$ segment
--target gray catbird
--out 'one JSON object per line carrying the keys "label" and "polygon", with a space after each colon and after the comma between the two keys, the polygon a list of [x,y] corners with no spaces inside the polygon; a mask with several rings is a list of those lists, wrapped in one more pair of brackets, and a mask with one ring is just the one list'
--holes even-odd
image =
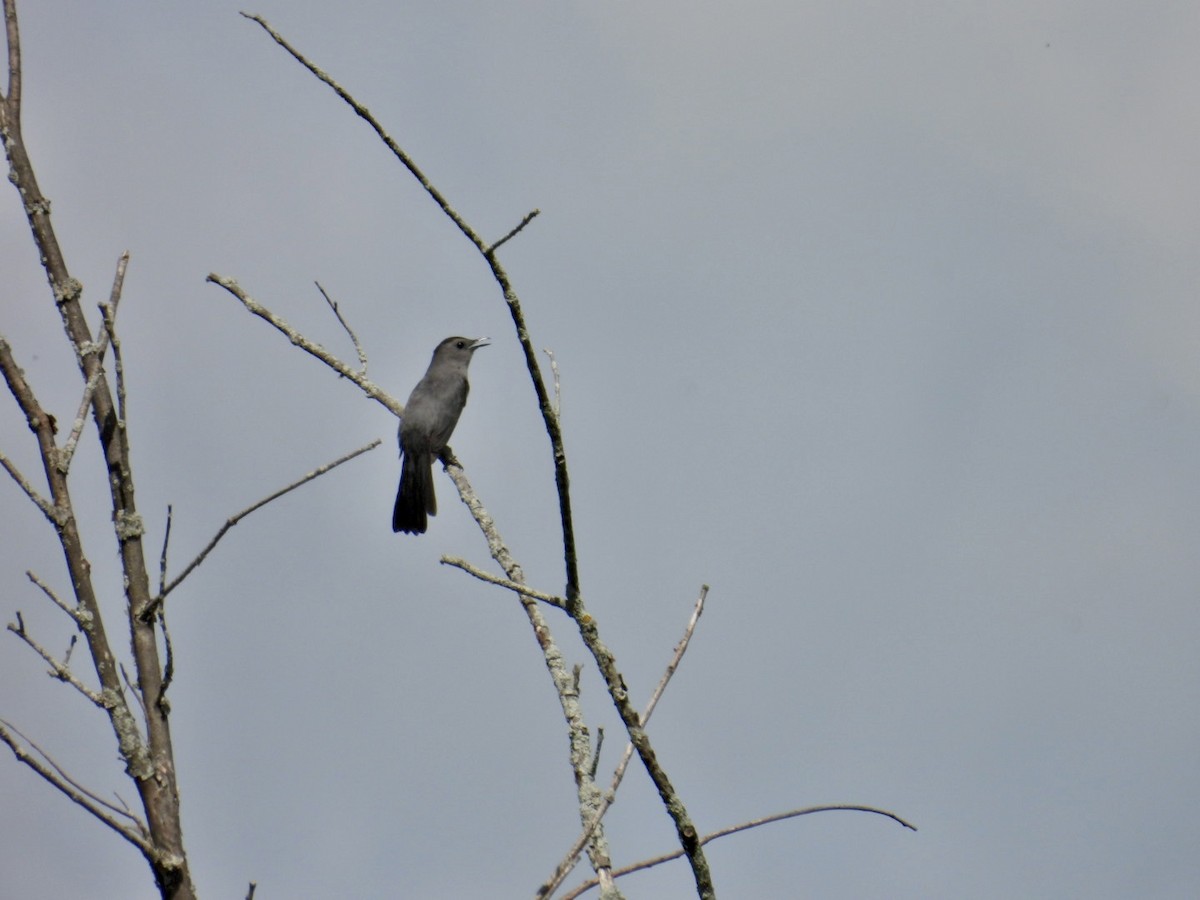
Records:
{"label": "gray catbird", "polygon": [[393,514],[392,531],[420,534],[427,530],[427,515],[436,515],[436,503],[432,472],[432,465],[446,447],[466,402],[469,389],[467,374],[468,365],[475,350],[490,343],[488,338],[475,339],[453,336],[442,341],[435,350],[429,368],[410,394],[399,429],[399,440],[402,459],[402,472]]}

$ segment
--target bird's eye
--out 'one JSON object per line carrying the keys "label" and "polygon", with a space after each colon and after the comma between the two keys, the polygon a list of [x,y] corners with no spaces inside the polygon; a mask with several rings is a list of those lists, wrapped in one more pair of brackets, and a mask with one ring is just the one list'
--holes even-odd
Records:
{"label": "bird's eye", "polygon": [[462,349],[466,346],[465,341],[460,340],[458,341],[457,341],[455,345],[457,349]]}

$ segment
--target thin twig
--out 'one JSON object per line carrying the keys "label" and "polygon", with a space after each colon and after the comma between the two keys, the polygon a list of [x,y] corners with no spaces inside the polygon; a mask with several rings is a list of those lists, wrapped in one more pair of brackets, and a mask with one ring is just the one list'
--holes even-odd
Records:
{"label": "thin twig", "polygon": [[[0,740],[7,744],[18,760],[29,766],[45,780],[78,805],[82,807],[145,853],[152,852],[152,846],[147,838],[148,830],[143,822],[134,815],[107,802],[81,786],[42,750],[7,721],[0,720]],[[124,825],[103,810],[109,810],[132,821],[133,827]],[[32,755],[14,736],[18,736],[29,745],[38,756]]]}
{"label": "thin twig", "polygon": [[307,338],[285,320],[256,301],[233,279],[210,272],[206,280],[223,288],[239,300],[247,310],[270,324],[289,339],[291,343],[318,359],[356,385],[371,399],[375,399],[399,417],[403,414],[403,406],[361,373],[353,369],[319,344]]}
{"label": "thin twig", "polygon": [[563,598],[547,593],[532,589],[527,586],[491,574],[457,557],[443,556],[440,560],[441,564],[453,566],[460,569],[483,581],[503,587],[522,596],[534,598],[561,609],[565,608],[566,602]]}
{"label": "thin twig", "polygon": [[185,567],[183,571],[162,589],[151,605],[152,609],[158,607],[169,593],[175,589],[185,578],[203,562],[229,530],[249,515],[262,507],[350,460],[380,445],[381,439],[375,440],[331,462],[321,466],[230,517],[226,521],[200,553]]}
{"label": "thin twig", "polygon": [[[68,472],[91,407],[93,395],[103,375],[103,368],[96,370],[86,381],[82,397],[67,440],[60,451],[58,466],[63,473]],[[107,330],[104,337],[107,339]]]}
{"label": "thin twig", "polygon": [[[54,452],[52,430],[45,427],[49,422],[47,415],[42,409],[12,354],[11,347],[7,340],[0,336],[0,369],[11,392],[20,405],[30,428],[38,435],[39,447],[43,452]],[[6,455],[0,452],[0,464],[30,499],[56,528],[60,523],[58,512],[53,502],[40,494]]]}
{"label": "thin twig", "polygon": [[501,238],[492,244],[483,251],[485,256],[490,256],[496,252],[502,245],[517,235],[536,217],[540,214],[540,209],[535,208],[524,216],[520,222],[511,230]]}
{"label": "thin twig", "polygon": [[548,348],[543,348],[543,352],[548,357],[551,369],[553,381],[554,401],[553,403],[555,416],[561,420],[562,408],[561,387],[560,374],[556,358],[552,349]]}
{"label": "thin twig", "polygon": [[409,155],[396,144],[366,107],[358,102],[326,73],[317,67],[294,48],[260,16],[241,12],[242,16],[255,22],[263,28],[277,44],[321,81],[326,84],[363,119],[368,123],[386,145],[448,217],[457,225],[462,233],[484,254],[487,249],[486,244],[450,205],[446,199],[431,183]]}
{"label": "thin twig", "polygon": [[72,634],[69,640],[68,647],[64,654],[62,662],[64,666],[69,668],[71,656],[78,640],[78,634]]}
{"label": "thin twig", "polygon": [[50,501],[40,495],[33,486],[24,476],[12,461],[0,451],[0,464],[26,495],[43,513],[51,522],[55,522],[55,507]]}
{"label": "thin twig", "polygon": [[6,25],[6,35],[8,50],[8,90],[3,103],[7,110],[0,108],[0,124],[4,124],[3,112],[7,112],[10,122],[19,124],[21,99],[21,59],[19,33],[16,16],[15,0],[4,0],[4,13]]}
{"label": "thin twig", "polygon": [[57,659],[28,633],[24,627],[24,623],[19,621],[17,625],[9,624],[6,628],[15,634],[42,658],[51,668],[47,674],[56,679],[71,685],[98,707],[102,709],[107,708],[104,698],[100,693],[89,688],[72,673],[69,667]]}
{"label": "thin twig", "polygon": [[27,570],[26,574],[30,581],[42,590],[45,595],[76,622],[80,624],[80,617],[77,608],[71,606],[61,599],[57,595],[50,587],[31,570]]}
{"label": "thin twig", "polygon": [[[616,795],[634,751],[633,743],[628,743],[614,773],[608,789],[596,813],[559,864],[554,873],[538,891],[538,897],[549,897],[559,887],[576,864],[579,856],[595,829],[615,800]],[[703,584],[682,638],[676,644],[672,656],[640,718],[643,726],[647,723],[687,650],[703,610],[709,588]]]}
{"label": "thin twig", "polygon": [[357,354],[361,366],[360,371],[362,375],[366,376],[368,365],[367,356],[359,340],[356,335],[340,312],[338,304],[332,300],[319,282],[314,282],[337,319],[350,338]]}
{"label": "thin twig", "polygon": [[166,521],[164,533],[162,549],[160,555],[160,570],[159,587],[158,591],[160,598],[165,591],[168,562],[168,553],[169,541],[173,518],[173,506],[168,504]]}
{"label": "thin twig", "polygon": [[55,518],[55,508],[46,498],[42,497],[11,460],[0,451],[0,467],[4,468],[10,476],[33,503],[53,522]]}
{"label": "thin twig", "polygon": [[142,712],[144,721],[148,715],[140,688],[131,680],[123,662],[121,663],[119,669],[121,676],[127,688],[137,701]]}
{"label": "thin twig", "polygon": [[100,305],[104,321],[105,329],[110,341],[114,359],[115,379],[117,392],[118,416],[117,428],[127,428],[126,409],[126,397],[124,373],[120,342],[117,336],[115,326],[115,317],[116,307],[107,303]]}
{"label": "thin twig", "polygon": [[126,249],[119,258],[112,287],[110,291],[109,305],[112,307],[114,317],[122,296],[124,279],[130,258],[130,252]]}
{"label": "thin twig", "polygon": [[158,622],[164,641],[164,654],[165,658],[162,681],[156,702],[165,715],[170,712],[170,704],[166,695],[174,676],[174,666],[173,647],[165,616],[165,607],[160,605],[158,609]]}
{"label": "thin twig", "polygon": [[[590,774],[594,779],[598,769],[604,741],[605,733],[603,726],[597,726],[597,736],[593,758],[590,770]],[[587,830],[589,840],[592,832],[594,832],[594,826],[590,824]],[[604,812],[600,812],[594,819],[597,825]],[[606,803],[604,808],[608,808]]]}
{"label": "thin twig", "polygon": [[9,721],[0,719],[0,726],[7,729],[21,739],[49,765],[63,780],[102,807],[116,814],[124,817],[136,826],[142,834],[146,834],[146,828],[138,817],[130,812],[127,805],[123,808],[113,805],[82,785],[65,771],[60,764],[35,742]]}
{"label": "thin twig", "polygon": [[[705,844],[722,837],[763,825],[810,814],[834,811],[854,811],[870,813],[886,817],[911,830],[917,831],[916,827],[899,816],[886,810],[860,805],[839,804],[809,807],[776,814],[753,820],[718,830],[700,838],[700,843]],[[619,877],[649,868],[680,857],[684,855],[682,850],[677,850],[613,870],[613,877]],[[598,879],[591,879],[562,896],[559,900],[573,900],[599,883]]]}
{"label": "thin twig", "polygon": [[[58,466],[64,474],[68,471],[79,441],[92,401],[93,396],[103,376],[103,360],[113,333],[107,326],[109,314],[105,310],[105,304],[99,304],[102,317],[102,326],[99,330],[99,336],[85,351],[94,354],[101,365],[87,378],[80,404],[67,440],[60,452]],[[109,301],[107,305],[111,308],[111,315],[115,320],[115,314],[122,295],[124,278],[130,258],[130,251],[125,251],[118,259]]]}

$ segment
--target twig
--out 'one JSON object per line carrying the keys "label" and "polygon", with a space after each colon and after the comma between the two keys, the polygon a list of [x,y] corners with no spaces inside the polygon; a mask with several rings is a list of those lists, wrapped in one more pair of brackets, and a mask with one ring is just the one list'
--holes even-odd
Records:
{"label": "twig", "polygon": [[[12,355],[11,345],[0,335],[0,369],[11,392],[20,405],[28,424],[38,437],[39,447],[43,454],[56,452],[53,441],[53,427],[46,427],[50,421],[33,394],[32,388],[25,379],[24,374]],[[0,464],[30,499],[56,528],[60,523],[58,511],[53,503],[38,492],[6,455],[0,452]]]}
{"label": "twig", "polygon": [[247,294],[234,279],[210,272],[206,280],[223,288],[239,300],[247,310],[270,324],[289,339],[291,343],[320,360],[335,371],[358,386],[371,399],[376,400],[398,416],[403,415],[403,406],[361,373],[354,370],[319,344],[307,338],[279,316],[260,304]]}
{"label": "twig", "polygon": [[124,279],[130,258],[130,252],[126,249],[119,258],[110,294],[109,304],[112,308],[114,317],[122,296]]}
{"label": "twig", "polygon": [[82,397],[67,440],[60,451],[58,467],[65,474],[69,469],[87,418],[88,413],[91,407],[93,395],[103,375],[103,369],[97,369],[86,381]]}
{"label": "twig", "polygon": [[46,498],[42,497],[5,454],[0,453],[0,467],[3,467],[27,496],[43,513],[51,522],[55,522],[55,508]]}
{"label": "twig", "polygon": [[114,359],[115,379],[117,391],[117,427],[123,429],[127,428],[126,409],[126,396],[123,364],[120,342],[117,336],[115,326],[115,306],[108,304],[101,304],[100,308],[102,312],[105,328],[111,344]]}
{"label": "twig", "polygon": [[173,681],[174,673],[174,666],[173,647],[165,616],[165,607],[160,605],[158,609],[158,622],[164,641],[164,655],[165,659],[162,682],[155,702],[165,715],[170,713],[170,704],[167,698],[167,691]]}
{"label": "twig", "polygon": [[201,564],[230,529],[252,513],[271,502],[356,457],[380,445],[381,439],[377,439],[369,443],[313,470],[291,483],[229,517],[201,552],[185,567],[183,571],[162,589],[152,602],[150,612],[160,606],[167,595],[172,591],[194,570]]}
{"label": "twig", "polygon": [[[537,600],[518,594],[523,609],[529,621],[547,669],[552,679],[568,731],[571,765],[575,775],[580,808],[581,821],[589,821],[603,797],[590,776],[590,733],[583,715],[579,694],[579,666],[571,673],[544,617],[543,609]],[[456,464],[445,468],[485,537],[491,556],[514,584],[523,585],[525,580],[524,572],[501,539],[493,521],[477,498],[460,465]],[[589,852],[598,867],[607,862],[608,857],[601,826],[595,833]]]}
{"label": "twig", "polygon": [[[102,364],[87,378],[81,400],[67,440],[60,452],[58,466],[63,473],[68,472],[92,403],[93,395],[103,376],[103,359],[113,332],[108,327],[104,304],[100,304],[102,319],[102,326],[99,330],[100,336],[88,349]],[[121,297],[124,279],[130,256],[129,251],[125,251],[119,258],[108,305],[112,310],[114,316]]]}
{"label": "twig", "polygon": [[68,615],[78,624],[80,624],[80,616],[78,610],[72,607],[56,595],[54,591],[41,579],[31,570],[27,570],[25,574],[29,580],[42,590],[47,597]]}
{"label": "twig", "polygon": [[535,208],[524,216],[520,222],[510,231],[483,251],[484,255],[489,257],[493,254],[505,243],[517,235],[536,217],[540,214],[540,209]]}
{"label": "twig", "polygon": [[[705,844],[722,837],[763,825],[810,814],[834,811],[858,811],[884,816],[915,832],[917,828],[896,814],[873,807],[859,805],[840,804],[809,807],[776,814],[749,821],[713,832],[700,838],[700,843]],[[684,855],[682,850],[677,850],[613,870],[613,877],[619,877],[649,868],[680,857]],[[598,879],[591,879],[562,896],[559,900],[573,900],[599,883]]]}
{"label": "twig", "polygon": [[165,590],[168,561],[168,553],[169,541],[173,518],[173,506],[168,503],[166,522],[164,532],[163,543],[160,558],[159,596],[162,596]]}
{"label": "twig", "polygon": [[19,620],[17,625],[9,624],[6,628],[15,634],[42,658],[51,668],[47,674],[56,679],[71,685],[99,708],[106,709],[107,705],[102,695],[83,684],[64,663],[55,658],[51,653],[30,636],[24,627],[24,622]]}
{"label": "twig", "polygon": [[532,589],[525,585],[508,580],[491,574],[457,557],[443,556],[440,560],[441,564],[453,566],[460,569],[483,581],[503,587],[522,596],[534,598],[561,609],[565,608],[566,602],[563,598],[547,593]]}
{"label": "twig", "polygon": [[[144,853],[151,853],[152,847],[146,837],[148,830],[142,821],[127,811],[114,806],[80,785],[63,770],[56,762],[11,724],[4,720],[0,720],[0,740],[7,744],[18,760],[29,766],[45,780],[78,805],[82,807],[140,849]],[[103,810],[107,810],[132,821],[133,827],[124,825]],[[14,735],[25,741],[38,756],[33,756],[18,741]]]}
{"label": "twig", "polygon": [[63,661],[62,660],[64,666],[69,668],[70,662],[70,658],[76,645],[78,638],[78,634],[72,634],[69,640],[68,647],[64,654]]}
{"label": "twig", "polygon": [[142,712],[144,720],[148,715],[142,693],[139,687],[131,680],[123,662],[121,663],[119,669],[121,676],[126,686],[129,691],[137,701]]}
{"label": "twig", "polygon": [[366,354],[358,338],[341,313],[337,303],[332,300],[319,282],[314,282],[337,319],[350,338],[357,354],[361,367],[360,371],[365,377],[368,367],[368,362]]}
{"label": "twig", "polygon": [[548,357],[551,369],[553,381],[554,401],[553,405],[555,416],[561,420],[562,403],[560,375],[558,366],[554,352],[549,348],[543,348],[543,352]]}
{"label": "twig", "polygon": [[389,149],[413,176],[447,216],[457,225],[462,233],[484,254],[487,249],[486,245],[426,177],[411,157],[396,144],[366,107],[359,103],[327,74],[312,63],[294,48],[260,16],[243,12],[240,14],[261,26],[275,42],[315,76],[331,88],[362,118],[368,123]]}
{"label": "twig", "polygon": [[[597,726],[597,736],[594,753],[590,769],[590,774],[594,779],[598,770],[605,734],[603,726]],[[594,830],[594,826],[589,825],[587,831],[589,839]],[[601,811],[593,820],[598,824],[599,819],[603,814]],[[607,808],[611,801],[607,801],[603,808]]]}
{"label": "twig", "polygon": [[[538,891],[538,897],[549,897],[561,884],[576,864],[579,855],[590,839],[592,833],[613,803],[634,750],[632,743],[628,743],[613,776],[608,789],[596,813],[559,864],[554,873]],[[664,691],[684,656],[703,610],[709,587],[703,584],[682,637],[677,643],[666,669],[641,716],[641,722],[643,726],[647,723]]]}

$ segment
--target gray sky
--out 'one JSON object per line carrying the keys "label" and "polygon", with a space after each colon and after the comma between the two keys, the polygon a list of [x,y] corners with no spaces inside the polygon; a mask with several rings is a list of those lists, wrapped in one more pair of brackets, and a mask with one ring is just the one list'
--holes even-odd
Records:
{"label": "gray sky", "polygon": [[[917,823],[917,835],[876,817],[841,812],[795,820],[709,845],[719,895],[732,898],[1193,897],[1200,891],[1198,572],[1200,128],[1200,8],[1186,3],[751,3],[269,3],[254,8],[368,105],[475,227],[498,238],[534,206],[543,214],[502,252],[535,334],[559,358],[585,595],[637,698],[648,697],[704,581],[713,587],[698,633],[650,728],[662,760],[703,831],[804,804],[878,804]],[[140,504],[156,549],[173,503],[172,566],[177,572],[230,514],[315,466],[380,436],[385,446],[246,519],[168,603],[178,671],[172,697],[187,846],[202,896],[284,898],[530,896],[575,836],[577,817],[562,720],[530,629],[512,598],[437,564],[443,552],[486,563],[486,547],[440,473],[441,512],[423,539],[394,536],[388,526],[398,468],[392,419],[203,280],[211,270],[228,276],[347,360],[353,351],[311,284],[321,280],[366,342],[372,377],[403,398],[446,334],[490,335],[453,446],[534,586],[563,590],[550,456],[505,307],[481,260],[355,115],[226,3],[40,3],[23,6],[26,136],[73,274],[85,284],[89,308],[106,296],[119,252],[133,252],[120,317]],[[25,900],[155,897],[147,867],[136,853],[11,760],[0,761],[0,893]],[[0,643],[0,710],[92,788],[131,797],[107,726],[11,637]],[[0,207],[1,326],[45,405],[67,420],[81,391],[14,192],[6,184]],[[0,489],[0,614],[24,620],[50,648],[65,647],[71,630],[23,577],[29,567],[65,592],[61,557],[44,522],[7,480]],[[672,848],[674,829],[636,766],[607,822],[618,865]],[[73,482],[113,629],[124,609],[104,494],[83,486],[99,472],[90,431]],[[621,728],[569,623],[549,611],[569,660],[584,662],[589,721],[608,733],[601,772],[619,755]],[[626,881],[629,897],[693,897],[688,868],[678,862]],[[27,432],[11,402],[0,405],[0,445],[32,476],[39,472]]]}

